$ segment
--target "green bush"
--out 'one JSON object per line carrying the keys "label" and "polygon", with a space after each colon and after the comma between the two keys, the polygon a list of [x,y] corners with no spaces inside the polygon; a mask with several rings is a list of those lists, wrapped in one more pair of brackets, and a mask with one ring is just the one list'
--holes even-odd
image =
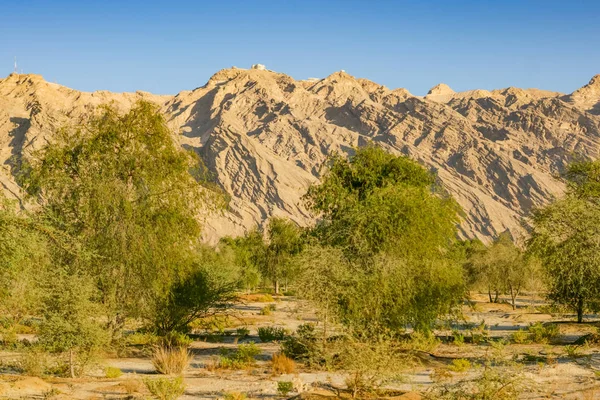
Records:
{"label": "green bush", "polygon": [[452,361],[452,365],[448,367],[450,370],[454,372],[460,373],[468,371],[471,367],[471,364],[469,360],[465,359],[456,359]]}
{"label": "green bush", "polygon": [[187,349],[191,344],[194,341],[185,334],[178,332],[169,332],[163,336],[158,338],[158,346],[165,347],[171,349],[182,347]]}
{"label": "green bush", "polygon": [[260,315],[262,315],[267,316],[272,314],[272,312],[276,311],[276,305],[274,304],[269,304],[261,309],[260,311]]}
{"label": "green bush", "polygon": [[299,326],[295,333],[284,340],[281,345],[282,347],[282,353],[288,357],[297,360],[306,360],[312,357],[318,352],[317,348],[318,342],[314,324],[304,324]]}
{"label": "green bush", "polygon": [[124,374],[122,372],[119,368],[108,366],[106,366],[104,371],[105,373],[105,377],[111,379],[115,379],[120,377]]}
{"label": "green bush", "polygon": [[260,340],[264,343],[274,341],[280,341],[284,340],[287,335],[286,329],[279,327],[258,327],[258,333]]}
{"label": "green bush", "polygon": [[530,340],[530,334],[526,331],[522,330],[518,330],[511,335],[511,339],[514,343],[519,344],[524,344],[529,342]]}
{"label": "green bush", "polygon": [[557,325],[553,324],[543,324],[540,322],[536,322],[528,327],[529,332],[531,341],[535,343],[547,343],[559,335],[559,329]]}
{"label": "green bush", "polygon": [[244,338],[248,336],[250,334],[250,330],[248,328],[244,327],[241,327],[236,329],[236,335],[240,337],[240,338]]}
{"label": "green bush", "polygon": [[221,349],[221,354],[218,360],[218,365],[220,368],[231,369],[241,369],[253,364],[255,361],[255,357],[259,355],[261,351],[255,343],[251,342],[247,344],[240,344],[236,350]]}
{"label": "green bush", "polygon": [[185,393],[185,388],[182,377],[177,377],[175,378],[144,379],[144,383],[149,391],[157,400],[175,400]]}
{"label": "green bush", "polygon": [[292,381],[279,381],[277,384],[277,391],[280,395],[285,396],[290,392],[293,391],[294,386]]}

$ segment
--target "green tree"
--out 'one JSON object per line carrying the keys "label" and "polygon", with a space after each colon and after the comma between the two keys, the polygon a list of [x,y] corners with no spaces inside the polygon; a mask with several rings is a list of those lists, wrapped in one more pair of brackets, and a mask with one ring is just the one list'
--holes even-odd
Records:
{"label": "green tree", "polygon": [[14,323],[20,322],[23,317],[39,312],[41,289],[39,285],[40,272],[48,268],[52,263],[52,257],[50,245],[47,238],[31,216],[23,213],[17,214],[17,205],[13,202],[7,200],[0,192],[0,313]]}
{"label": "green tree", "polygon": [[151,310],[155,297],[168,297],[171,285],[189,274],[194,268],[201,227],[197,218],[203,205],[221,205],[222,198],[204,187],[198,177],[204,172],[199,159],[194,154],[180,150],[175,144],[163,117],[156,106],[147,102],[138,102],[128,113],[120,114],[115,107],[105,106],[85,126],[60,130],[54,141],[32,157],[24,168],[23,183],[29,193],[37,198],[42,206],[47,220],[56,228],[79,240],[93,256],[87,265],[82,265],[88,275],[95,278],[101,302],[109,320],[109,328],[117,334],[122,327],[127,316],[138,317]]}
{"label": "green tree", "polygon": [[262,272],[264,277],[270,280],[273,284],[274,292],[278,294],[280,289],[280,283],[283,279],[286,282],[294,276],[293,265],[293,256],[299,253],[302,250],[303,244],[302,230],[292,221],[282,218],[273,217],[269,222],[267,230],[268,236],[268,244],[266,248]]}
{"label": "green tree", "polygon": [[320,184],[310,187],[306,197],[308,205],[321,218],[312,232],[322,247],[340,249],[346,261],[340,264],[345,271],[339,274],[340,281],[331,282],[330,288],[336,295],[336,315],[342,322],[359,330],[374,331],[382,327],[398,330],[410,325],[417,329],[428,331],[437,318],[456,311],[464,292],[461,252],[457,251],[456,242],[459,207],[436,183],[436,176],[408,158],[395,156],[371,145],[357,149],[355,155],[348,159],[338,156],[332,158]]}
{"label": "green tree", "polygon": [[531,237],[528,243],[528,251],[539,258],[547,278],[549,298],[574,310],[577,314],[577,321],[582,323],[585,310],[599,310],[600,287],[600,220],[600,162],[581,161],[572,164],[564,175],[568,189],[565,197],[535,211],[532,217],[533,227]]}
{"label": "green tree", "polygon": [[226,237],[221,239],[219,245],[219,250],[224,252],[229,251],[233,251],[233,262],[238,269],[238,279],[243,288],[247,291],[253,290],[260,284],[262,276],[261,269],[265,262],[266,248],[262,232],[258,229],[253,229],[242,236],[234,238]]}
{"label": "green tree", "polygon": [[39,341],[48,351],[68,354],[70,375],[72,378],[82,375],[87,367],[101,348],[107,343],[108,336],[98,317],[102,310],[96,298],[98,292],[94,282],[91,277],[60,268],[49,273],[49,278],[45,283],[44,297],[42,303],[42,314],[44,319],[40,327]]}
{"label": "green tree", "polygon": [[510,232],[506,231],[498,236],[491,245],[483,250],[477,251],[472,254],[470,258],[470,263],[473,267],[474,279],[474,285],[484,286],[487,290],[490,302],[498,302],[499,293],[508,293],[511,298],[511,303],[514,310],[516,308],[515,299],[521,291],[530,280],[532,270],[528,261],[521,250],[514,243]]}

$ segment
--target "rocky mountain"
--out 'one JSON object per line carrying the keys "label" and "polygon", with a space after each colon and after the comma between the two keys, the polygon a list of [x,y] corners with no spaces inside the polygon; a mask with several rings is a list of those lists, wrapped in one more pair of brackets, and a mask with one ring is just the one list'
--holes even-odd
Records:
{"label": "rocky mountain", "polygon": [[301,81],[260,67],[247,70],[234,68],[219,71],[202,87],[172,96],[158,96],[142,92],[120,94],[105,92],[84,93],[44,81],[41,76],[12,74],[0,82],[0,181],[6,193],[20,198],[20,189],[14,182],[13,171],[18,159],[46,143],[60,126],[81,122],[99,104],[110,102],[125,110],[139,98],[159,103],[180,145],[196,150],[214,174],[216,182],[231,195],[230,209],[221,215],[210,215],[206,222],[206,240],[213,241],[224,235],[237,235],[274,215],[289,217],[301,224],[309,224],[312,218],[303,205],[301,198],[310,183],[317,181],[327,155],[333,152],[352,153],[352,149],[372,141],[395,153],[408,155],[437,172],[441,182],[466,211],[460,228],[462,236],[488,239],[507,229],[519,236],[524,235],[523,220],[533,207],[543,204],[564,191],[563,185],[554,178],[576,154],[596,158],[600,149],[600,74],[593,78],[589,84],[569,95],[534,89],[509,88],[491,91],[479,90],[455,92],[445,84],[436,85],[425,97],[414,96],[405,89],[391,90],[368,80],[355,78],[342,71],[321,79]]}

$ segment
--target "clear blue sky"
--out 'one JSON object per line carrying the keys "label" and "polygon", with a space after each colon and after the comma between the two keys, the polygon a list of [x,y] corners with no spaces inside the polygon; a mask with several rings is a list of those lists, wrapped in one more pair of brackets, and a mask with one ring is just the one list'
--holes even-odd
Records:
{"label": "clear blue sky", "polygon": [[247,67],[256,62],[299,79],[325,76],[341,68],[354,76],[367,78],[392,88],[405,87],[415,94],[423,94],[436,83],[445,82],[457,91],[478,88],[492,89],[509,86],[532,87],[569,92],[587,83],[593,75],[600,73],[600,0],[586,1],[512,1],[388,1],[384,0],[354,1],[314,0],[177,1],[5,0],[0,7],[0,77],[10,74],[15,54],[24,72],[41,74],[48,80],[81,90],[135,91],[139,89],[159,93],[171,93],[202,86],[216,70],[232,66]]}

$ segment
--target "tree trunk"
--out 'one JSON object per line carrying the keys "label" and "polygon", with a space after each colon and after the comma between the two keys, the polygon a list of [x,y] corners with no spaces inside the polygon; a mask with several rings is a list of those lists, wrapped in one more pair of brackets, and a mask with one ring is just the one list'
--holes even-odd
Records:
{"label": "tree trunk", "polygon": [[71,378],[75,378],[74,364],[74,360],[73,351],[72,348],[69,352],[69,360],[70,372]]}
{"label": "tree trunk", "polygon": [[280,280],[276,279],[274,281],[274,292],[275,294],[279,294],[280,290],[279,289],[279,281]]}
{"label": "tree trunk", "polygon": [[488,286],[488,290],[489,302],[492,303],[493,303],[492,294],[491,288],[492,287]]}
{"label": "tree trunk", "polygon": [[495,292],[494,303],[498,303],[499,296],[499,292],[496,288]]}
{"label": "tree trunk", "polygon": [[577,321],[578,323],[582,323],[583,321],[583,311],[584,303],[582,298],[579,298],[577,304]]}

